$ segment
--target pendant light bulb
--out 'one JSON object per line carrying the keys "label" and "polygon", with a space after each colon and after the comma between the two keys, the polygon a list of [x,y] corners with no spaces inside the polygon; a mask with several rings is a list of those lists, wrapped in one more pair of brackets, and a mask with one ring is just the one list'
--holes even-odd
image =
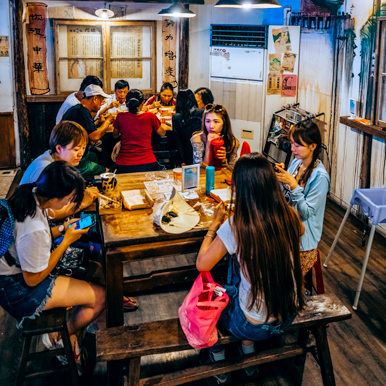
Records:
{"label": "pendant light bulb", "polygon": [[187,18],[195,17],[196,15],[195,13],[190,10],[182,4],[181,3],[173,2],[172,6],[168,8],[162,10],[157,14],[164,16],[180,17]]}

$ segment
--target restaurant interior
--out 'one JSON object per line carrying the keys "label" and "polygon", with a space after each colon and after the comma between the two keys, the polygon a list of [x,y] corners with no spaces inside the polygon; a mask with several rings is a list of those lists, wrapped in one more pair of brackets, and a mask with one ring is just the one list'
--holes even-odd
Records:
{"label": "restaurant interior", "polygon": [[45,1],[0,0],[0,299],[0,385],[54,385],[190,385],[386,386],[386,259],[386,98],[386,3],[381,0],[183,0]]}

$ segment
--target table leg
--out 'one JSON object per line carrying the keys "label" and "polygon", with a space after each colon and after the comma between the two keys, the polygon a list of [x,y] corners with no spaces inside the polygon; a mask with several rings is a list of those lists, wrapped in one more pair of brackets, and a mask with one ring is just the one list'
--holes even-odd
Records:
{"label": "table leg", "polygon": [[[106,319],[107,328],[120,326],[124,324],[123,307],[123,264],[121,259],[114,256],[109,256],[107,253],[105,263],[106,261]],[[120,385],[122,378],[124,361],[112,361],[107,364],[108,370],[108,385],[111,386]]]}

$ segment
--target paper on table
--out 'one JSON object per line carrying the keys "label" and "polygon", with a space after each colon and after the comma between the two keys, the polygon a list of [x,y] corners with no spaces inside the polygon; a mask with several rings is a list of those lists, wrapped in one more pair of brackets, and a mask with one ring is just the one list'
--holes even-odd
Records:
{"label": "paper on table", "polygon": [[217,201],[221,201],[225,203],[227,203],[231,201],[231,189],[229,188],[224,188],[222,189],[214,189],[210,191],[210,195]]}

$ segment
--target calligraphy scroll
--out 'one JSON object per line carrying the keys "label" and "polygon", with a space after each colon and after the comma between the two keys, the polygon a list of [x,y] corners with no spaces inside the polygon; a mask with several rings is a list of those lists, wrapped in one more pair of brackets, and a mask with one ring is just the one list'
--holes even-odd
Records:
{"label": "calligraphy scroll", "polygon": [[9,57],[9,36],[0,36],[0,57]]}
{"label": "calligraphy scroll", "polygon": [[143,65],[142,60],[128,60],[122,58],[139,58],[143,57],[143,27],[130,27],[123,26],[119,27],[111,27],[110,56],[115,59],[111,59],[111,78],[116,79],[122,79],[143,78]]}
{"label": "calligraphy scroll", "polygon": [[68,71],[68,79],[82,79],[88,75],[94,75],[102,79],[102,60],[95,58],[102,56],[102,32],[100,27],[80,26],[74,26],[72,25],[67,27],[67,56],[70,58],[77,58],[73,60],[69,60]]}
{"label": "calligraphy scroll", "polygon": [[26,20],[27,50],[28,61],[27,61],[29,80],[29,84],[32,95],[41,95],[50,92],[47,71],[47,59],[46,36],[45,32],[46,26],[46,9],[47,5],[43,3],[27,3]]}
{"label": "calligraphy scroll", "polygon": [[177,35],[177,22],[175,18],[169,17],[163,17],[162,24],[162,47],[163,69],[162,83],[168,82],[171,83],[174,87],[177,86],[176,75],[176,57]]}

